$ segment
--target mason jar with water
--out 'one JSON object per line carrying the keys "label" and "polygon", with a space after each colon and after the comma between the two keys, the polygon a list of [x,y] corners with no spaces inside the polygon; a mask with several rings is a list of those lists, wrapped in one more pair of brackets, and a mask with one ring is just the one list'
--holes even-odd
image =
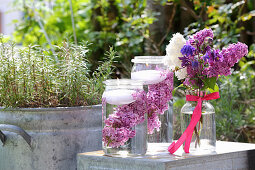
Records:
{"label": "mason jar with water", "polygon": [[122,156],[133,155],[144,155],[147,150],[147,115],[146,94],[143,89],[143,83],[140,81],[136,81],[128,79],[112,79],[104,82],[106,86],[105,90],[102,97],[102,126],[103,124],[102,134],[103,150],[106,155],[118,155]]}
{"label": "mason jar with water", "polygon": [[[209,101],[202,101],[202,114],[200,119],[195,127],[193,132],[189,150],[190,153],[196,155],[200,155],[209,154],[215,152],[216,144],[216,135],[215,114],[215,110],[213,106],[211,105]],[[181,112],[181,127],[183,133],[189,125],[190,124],[192,115],[195,108],[197,104],[197,101],[187,101],[185,105],[182,107]],[[202,96],[201,97],[207,93],[205,92],[201,92]],[[187,92],[188,94],[192,94],[193,95],[191,92]]]}
{"label": "mason jar with water", "polygon": [[[172,95],[173,85],[173,73],[164,65],[163,60],[163,56],[137,56],[131,61],[134,63],[132,68],[131,75],[131,79],[136,80],[142,80],[144,83],[144,88],[147,94],[148,106],[148,143],[167,143],[172,142],[173,130],[172,131],[173,119]],[[163,150],[167,150],[167,144],[166,148],[162,148]]]}

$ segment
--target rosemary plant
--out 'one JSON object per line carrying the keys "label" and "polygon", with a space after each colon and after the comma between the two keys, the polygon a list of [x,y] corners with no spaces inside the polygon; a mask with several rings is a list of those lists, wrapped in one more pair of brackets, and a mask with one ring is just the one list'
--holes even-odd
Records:
{"label": "rosemary plant", "polygon": [[[109,77],[113,69],[112,63],[113,63],[116,53],[112,48],[106,54],[107,59],[102,63],[94,73],[90,73],[88,66],[89,64],[87,58],[88,49],[86,45],[75,45],[67,42],[63,42],[62,46],[55,46],[55,54],[48,50],[39,46],[31,46],[18,48],[14,42],[10,41],[4,42],[4,38],[0,34],[0,105],[6,107],[56,107],[77,106],[97,104],[101,102],[101,97],[103,90],[103,81]],[[58,62],[55,61],[57,57]]]}

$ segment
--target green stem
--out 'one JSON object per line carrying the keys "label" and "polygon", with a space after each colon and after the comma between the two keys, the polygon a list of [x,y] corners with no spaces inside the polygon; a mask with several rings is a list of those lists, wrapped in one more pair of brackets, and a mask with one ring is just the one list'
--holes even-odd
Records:
{"label": "green stem", "polygon": [[[199,127],[198,125],[198,130],[196,126],[195,126],[194,130],[196,137],[195,143],[195,147],[196,149],[198,144],[200,147],[200,140],[199,133],[200,135],[200,130],[202,126],[202,114],[201,117],[198,123]],[[198,94],[201,98],[202,97],[200,93],[201,91],[202,90],[198,89]],[[201,127],[200,127],[200,123],[201,123]]]}
{"label": "green stem", "polygon": [[199,125],[198,130],[195,126],[194,131],[196,136],[195,147],[196,149],[198,144],[199,147],[200,145],[200,136],[199,138],[202,127],[202,119],[200,119],[199,123],[198,121]]}

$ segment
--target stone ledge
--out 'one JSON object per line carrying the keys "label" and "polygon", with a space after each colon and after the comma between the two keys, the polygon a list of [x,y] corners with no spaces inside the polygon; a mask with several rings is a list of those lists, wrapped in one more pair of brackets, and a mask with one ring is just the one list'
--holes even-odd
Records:
{"label": "stone ledge", "polygon": [[[167,151],[161,152],[155,155],[151,155],[149,150],[146,155],[142,156],[134,157],[114,157],[104,156],[103,151],[99,151],[83,153],[78,154],[78,170],[156,170],[166,170],[170,169],[177,170],[191,169],[198,170],[203,170],[236,169],[255,169],[255,144],[228,142],[217,141],[216,146],[216,152],[210,155],[198,156],[187,154],[183,154],[183,150],[179,149],[174,155],[169,154]],[[165,147],[169,146],[169,144],[156,144],[159,147]],[[147,148],[152,148],[155,144],[149,144]]]}

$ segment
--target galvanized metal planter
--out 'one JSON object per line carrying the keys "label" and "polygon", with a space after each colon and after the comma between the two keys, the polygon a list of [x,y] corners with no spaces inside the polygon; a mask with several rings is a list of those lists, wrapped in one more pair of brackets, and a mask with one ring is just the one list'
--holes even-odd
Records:
{"label": "galvanized metal planter", "polygon": [[0,148],[0,170],[22,170],[20,169],[29,170],[76,170],[76,154],[95,150],[99,150],[103,147],[101,146],[102,112],[101,105],[94,105],[96,106],[82,107],[58,108],[40,108],[18,109],[0,109],[0,138],[3,144]]}

